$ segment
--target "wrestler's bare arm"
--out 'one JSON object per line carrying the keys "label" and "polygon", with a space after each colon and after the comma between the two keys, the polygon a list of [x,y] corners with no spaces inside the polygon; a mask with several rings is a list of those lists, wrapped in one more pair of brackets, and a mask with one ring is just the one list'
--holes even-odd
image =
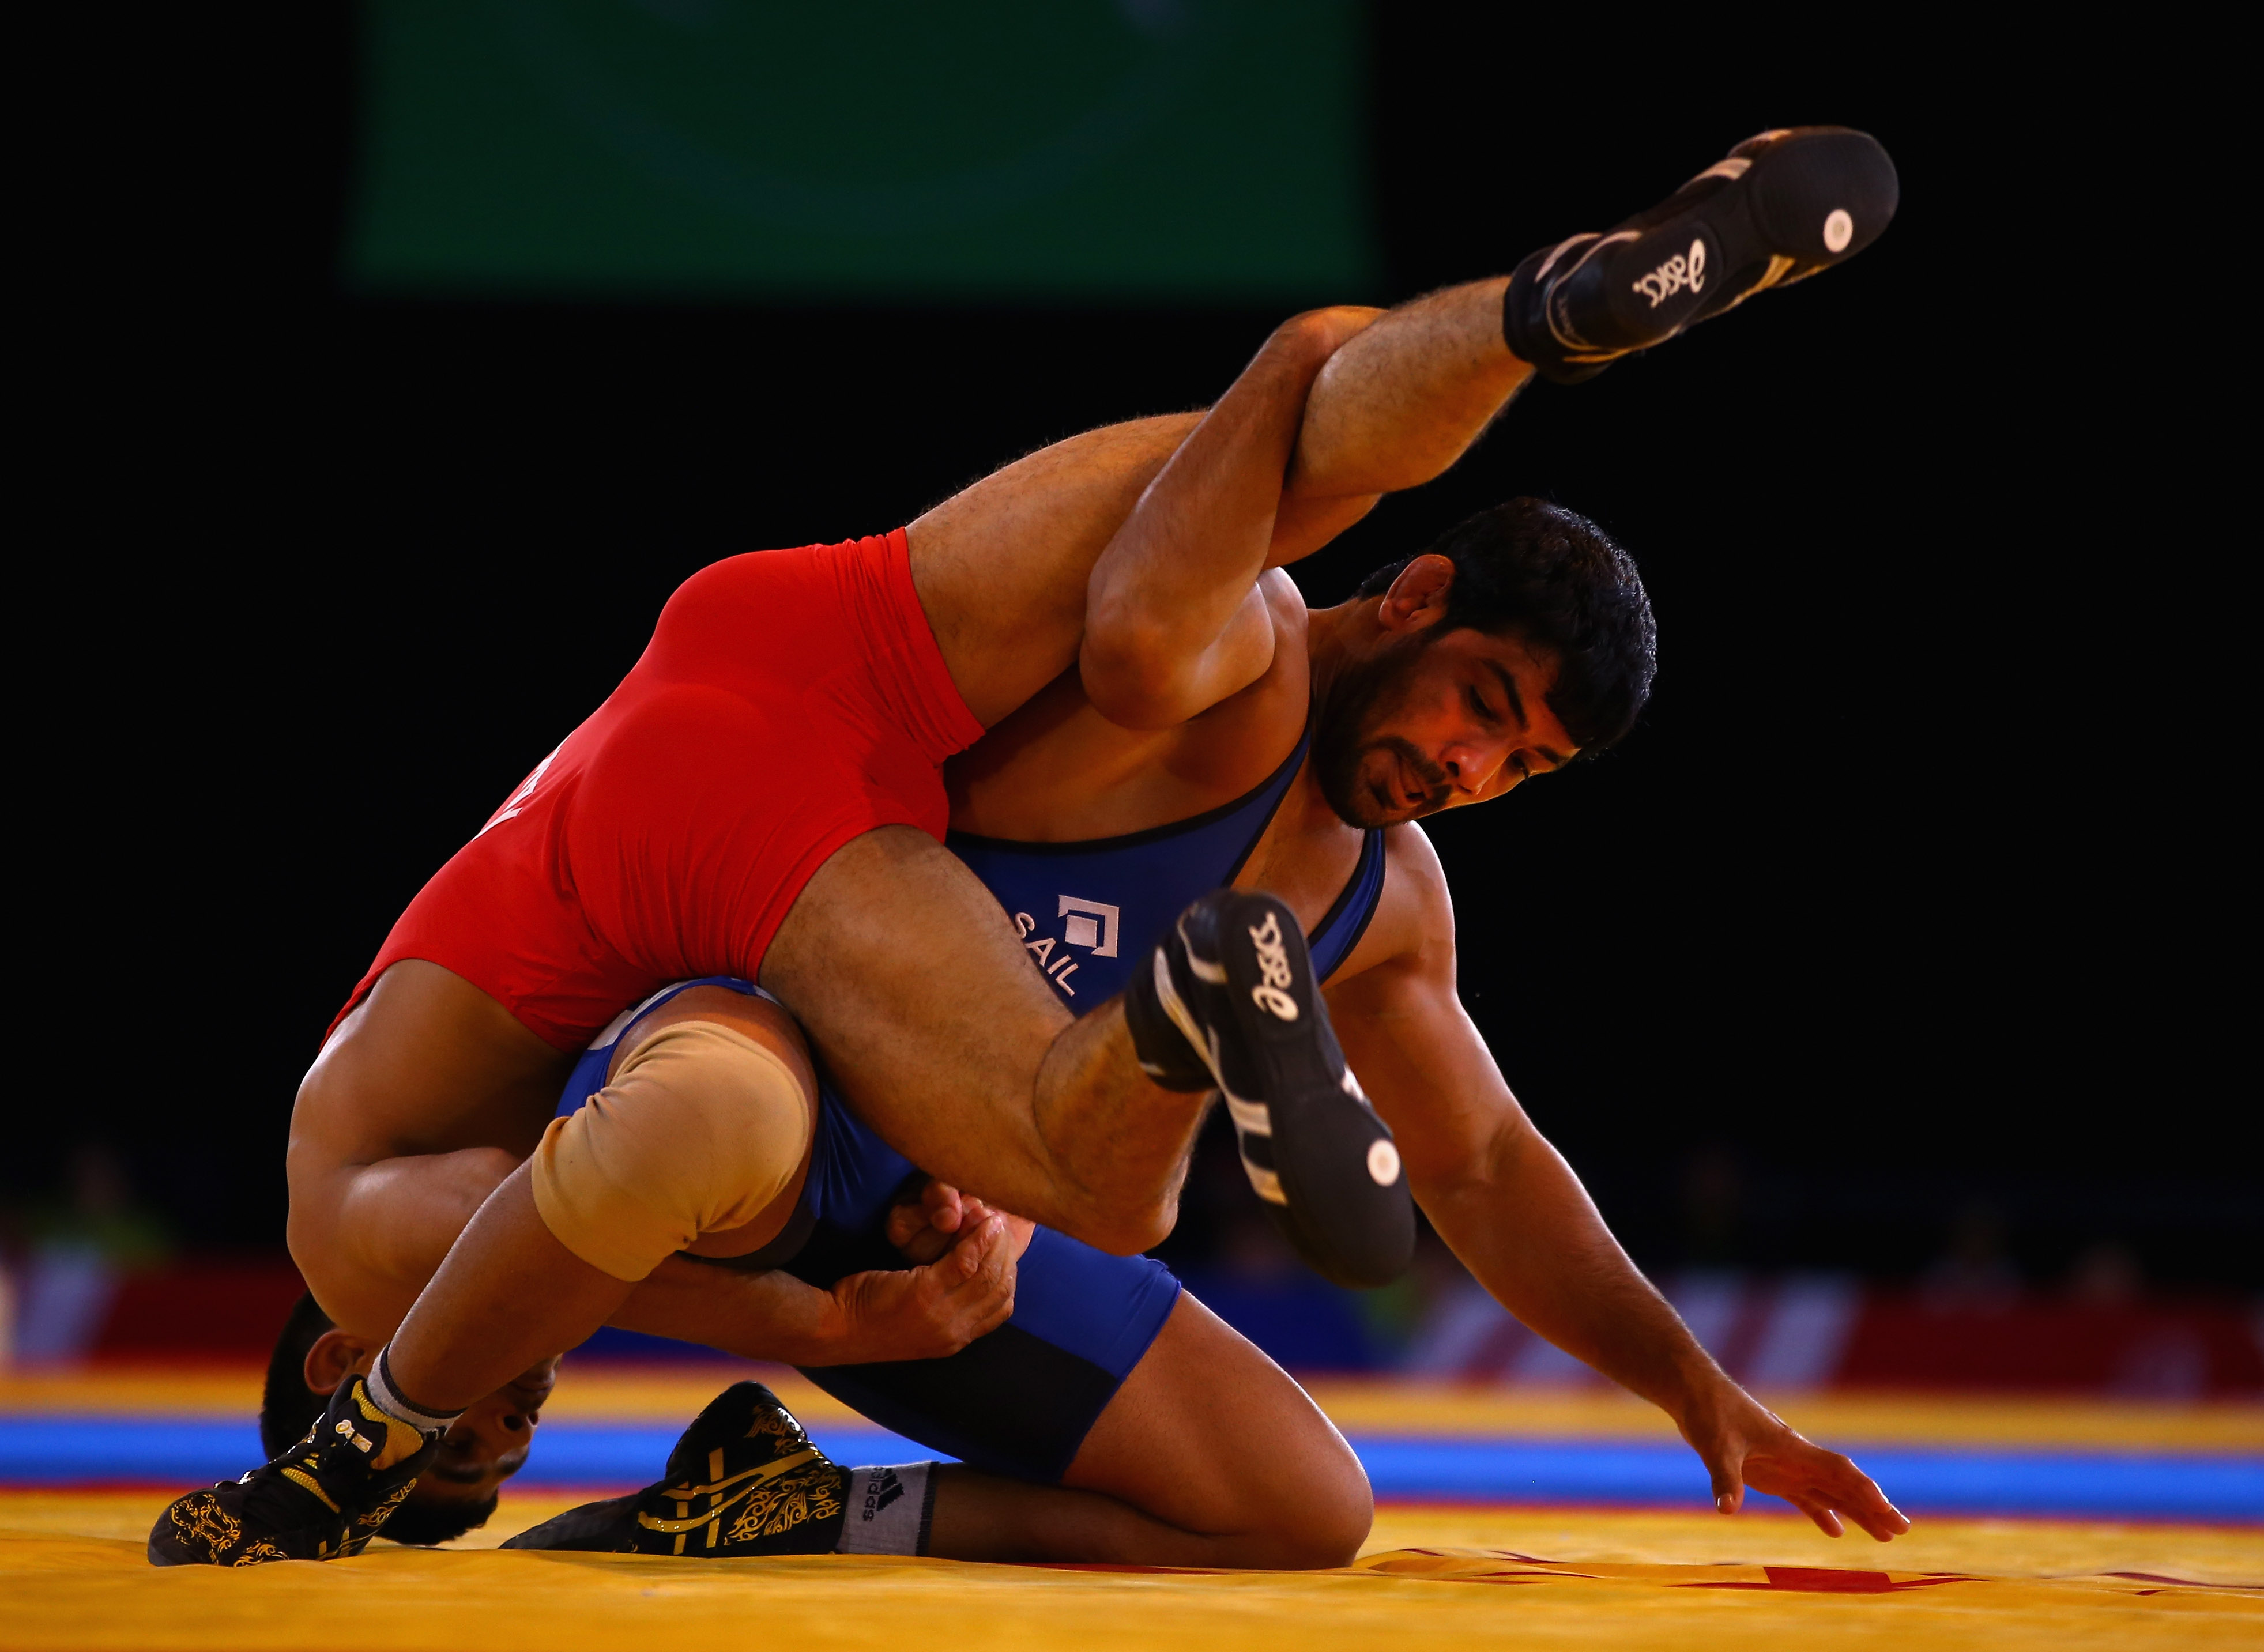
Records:
{"label": "wrestler's bare arm", "polygon": [[1310,554],[1368,511],[1382,494],[1429,482],[1460,457],[1531,374],[1501,342],[1501,279],[1448,289],[1387,312],[1349,308],[1308,312],[1280,328],[1233,388],[1170,458],[1093,567],[1079,665],[1086,692],[1103,716],[1128,728],[1164,728],[1187,721],[1257,680],[1270,663],[1274,634],[1252,589],[1260,573]]}
{"label": "wrestler's bare arm", "polygon": [[1746,1484],[1789,1498],[1832,1536],[1840,1531],[1835,1509],[1883,1541],[1908,1525],[1852,1461],[1810,1444],[1753,1401],[1712,1359],[1618,1245],[1572,1170],[1525,1115],[1456,996],[1452,907],[1434,852],[1417,827],[1393,828],[1386,904],[1374,923],[1390,936],[1381,961],[1328,989],[1331,1013],[1349,1061],[1396,1134],[1415,1197],[1450,1248],[1494,1297],[1531,1329],[1666,1411],[1708,1465],[1725,1511],[1738,1506]]}
{"label": "wrestler's bare arm", "polygon": [[640,1285],[610,1322],[615,1327],[675,1338],[748,1358],[810,1366],[947,1358],[1007,1321],[1013,1310],[1017,1250],[1002,1218],[995,1229],[978,1229],[926,1264],[849,1275],[830,1289],[817,1289],[783,1272],[737,1272],[671,1257]]}
{"label": "wrestler's bare arm", "polygon": [[[1085,643],[1083,662],[1097,702],[1135,728],[1171,727],[1256,679],[1271,655],[1261,609],[1249,596],[1259,573],[1312,554],[1365,514],[1382,494],[1421,484],[1443,472],[1468,448],[1531,374],[1500,337],[1502,277],[1438,292],[1387,312],[1351,306],[1308,312],[1284,323],[1212,409],[1109,425],[1050,446],[983,479],[921,517],[910,528],[915,582],[954,680],[979,721],[993,725],[1078,658],[1081,634],[1095,625],[1102,645]],[[1125,536],[1136,504],[1149,520]]]}
{"label": "wrestler's bare arm", "polygon": [[1377,311],[1350,308],[1307,313],[1282,325],[1170,458],[1099,556],[1088,581],[1079,670],[1085,693],[1099,714],[1128,728],[1173,728],[1256,680],[1272,662],[1274,629],[1256,583],[1275,556],[1282,491],[1310,389],[1334,351],[1372,321]]}
{"label": "wrestler's bare arm", "polygon": [[[411,960],[394,967],[327,1046],[301,1087],[287,1161],[292,1195],[288,1235],[294,1258],[325,1312],[348,1332],[379,1344],[392,1334],[480,1206],[525,1158],[551,1117],[570,1061],[536,1040],[484,994],[439,966]],[[987,1247],[922,1267],[851,1278],[824,1292],[782,1274],[749,1274],[672,1260],[633,1293],[613,1322],[758,1358],[816,1365],[947,1357],[1012,1311],[1011,1254],[1003,1284]],[[416,1038],[379,1041],[365,1037],[366,1023],[379,1010],[415,1028]]]}
{"label": "wrestler's bare arm", "polygon": [[1047,446],[986,476],[919,517],[907,529],[914,583],[956,687],[977,721],[989,728],[1015,709],[1070,664],[1085,623],[1087,578],[1094,563],[1159,468],[1205,417],[1199,411],[1134,420],[1087,431]]}
{"label": "wrestler's bare arm", "polygon": [[[1005,1235],[950,1250],[918,1266],[852,1275],[828,1289],[815,1288],[782,1272],[744,1272],[671,1258],[632,1293],[609,1322],[615,1326],[705,1345],[749,1359],[818,1366],[947,1358],[1005,1321],[1012,1313],[1014,1243]],[[327,1315],[352,1334],[380,1344],[392,1334],[472,1215],[518,1163],[501,1149],[474,1148],[450,1155],[414,1156],[341,1168],[329,1185],[341,1196],[333,1233],[354,1249],[350,1257],[302,1247],[303,1267]]]}

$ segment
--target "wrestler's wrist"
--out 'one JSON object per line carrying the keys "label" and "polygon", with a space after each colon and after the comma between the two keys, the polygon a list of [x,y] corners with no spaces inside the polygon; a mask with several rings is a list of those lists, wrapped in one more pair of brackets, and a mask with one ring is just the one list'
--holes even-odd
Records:
{"label": "wrestler's wrist", "polygon": [[805,1359],[797,1363],[849,1363],[867,1330],[860,1293],[854,1290],[850,1279],[818,1293],[818,1310],[807,1333],[813,1352],[823,1357]]}
{"label": "wrestler's wrist", "polygon": [[1709,1354],[1694,1344],[1672,1359],[1661,1392],[1651,1395],[1687,1436],[1694,1428],[1704,1430],[1741,1402],[1751,1403],[1748,1395]]}

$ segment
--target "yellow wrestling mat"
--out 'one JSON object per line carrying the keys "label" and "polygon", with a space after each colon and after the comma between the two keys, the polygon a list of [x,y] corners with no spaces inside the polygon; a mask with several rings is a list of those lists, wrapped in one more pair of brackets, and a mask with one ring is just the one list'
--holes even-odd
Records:
{"label": "yellow wrestling mat", "polygon": [[[148,1568],[142,1546],[166,1491],[0,1489],[0,1647],[10,1648],[467,1648],[475,1652],[686,1652],[936,1642],[1039,1651],[1495,1645],[1784,1649],[1832,1644],[2052,1652],[2084,1648],[2264,1646],[2264,1529],[2164,1524],[1934,1519],[1888,1547],[1856,1535],[1834,1542],[1789,1515],[1386,1506],[1354,1567],[1314,1574],[1107,1571],[839,1556],[720,1562],[481,1551],[587,1496],[543,1488],[507,1495],[490,1526],[445,1551],[378,1546],[356,1561],[270,1566],[243,1573]],[[2144,1452],[2255,1452],[2264,1447],[2264,1410],[2253,1406],[2165,1407],[2069,1401],[1829,1395],[1786,1398],[1779,1407],[1803,1429],[1835,1445],[1963,1442]],[[1459,1437],[1672,1438],[1665,1418],[1642,1403],[1607,1393],[1317,1383],[1315,1397],[1346,1429]],[[0,1373],[0,1415],[243,1416],[257,1407],[257,1371]],[[812,1424],[843,1421],[845,1410],[792,1373],[758,1367],[600,1368],[569,1366],[546,1417],[677,1424],[737,1376],[759,1375]]]}
{"label": "yellow wrestling mat", "polygon": [[[724,1561],[377,1547],[356,1561],[279,1564],[241,1573],[148,1568],[142,1543],[163,1494],[0,1491],[0,1642],[14,1649],[368,1648],[583,1652],[586,1648],[866,1648],[948,1641],[987,1649],[1366,1648],[1419,1643],[1752,1649],[1836,1645],[2022,1648],[2264,1646],[2264,1533],[2240,1530],[2021,1522],[1938,1522],[1890,1546],[1825,1539],[1788,1518],[1388,1509],[1354,1566],[1326,1573],[1120,1572],[843,1556]],[[491,1545],[575,1499],[509,1496],[480,1542]]]}

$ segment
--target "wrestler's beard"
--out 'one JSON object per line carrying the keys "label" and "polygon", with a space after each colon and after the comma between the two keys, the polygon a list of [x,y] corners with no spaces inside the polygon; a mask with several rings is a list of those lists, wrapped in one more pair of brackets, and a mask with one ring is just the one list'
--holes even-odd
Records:
{"label": "wrestler's beard", "polygon": [[[1426,637],[1346,669],[1335,677],[1318,712],[1315,737],[1315,774],[1325,801],[1340,819],[1356,829],[1372,830],[1438,811],[1446,802],[1450,783],[1446,772],[1403,737],[1375,731],[1404,699],[1404,686],[1428,641]],[[1427,793],[1423,805],[1411,811],[1397,800],[1381,799],[1361,773],[1365,757],[1378,750],[1395,756]]]}

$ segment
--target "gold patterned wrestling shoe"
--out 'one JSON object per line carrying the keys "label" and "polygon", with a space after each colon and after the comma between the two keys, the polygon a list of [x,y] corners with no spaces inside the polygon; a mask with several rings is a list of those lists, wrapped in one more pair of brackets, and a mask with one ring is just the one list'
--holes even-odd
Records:
{"label": "gold patterned wrestling shoe", "polygon": [[233,1482],[222,1482],[179,1498],[161,1513],[149,1538],[147,1555],[153,1565],[204,1564],[238,1568],[283,1560],[328,1560],[359,1554],[410,1493],[437,1446],[428,1440],[403,1460],[380,1470],[370,1467],[382,1454],[391,1430],[408,1426],[388,1417],[369,1400],[364,1379],[356,1375],[339,1386],[318,1422],[294,1448]]}
{"label": "gold patterned wrestling shoe", "polygon": [[815,1447],[793,1414],[761,1383],[744,1380],[709,1402],[678,1441],[669,1459],[664,1480],[636,1493],[572,1509],[504,1542],[503,1547],[725,1558],[832,1553],[844,1528],[845,1473]]}

